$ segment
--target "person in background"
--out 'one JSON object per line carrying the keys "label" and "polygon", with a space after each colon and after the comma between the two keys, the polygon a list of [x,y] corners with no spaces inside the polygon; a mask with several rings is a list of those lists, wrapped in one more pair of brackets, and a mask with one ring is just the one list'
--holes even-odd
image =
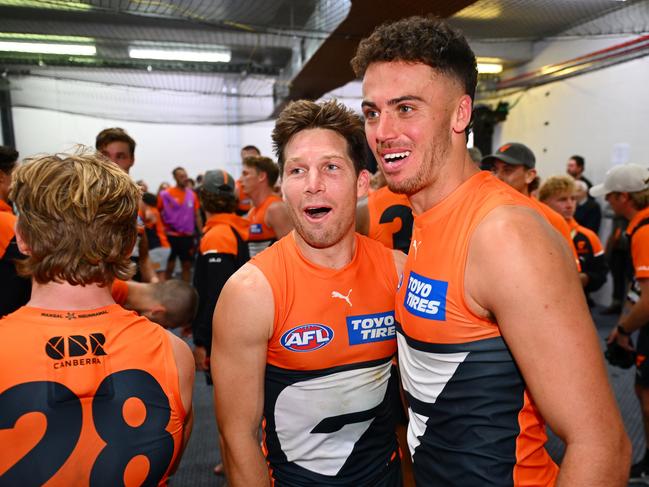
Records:
{"label": "person in background", "polygon": [[12,179],[12,174],[17,165],[19,154],[15,149],[7,146],[0,146],[0,282],[2,286],[2,292],[0,292],[0,317],[14,311],[27,302],[31,291],[31,281],[18,275],[16,271],[15,261],[27,257],[20,253],[16,243],[15,234],[16,218],[9,197],[9,192]]}
{"label": "person in background", "polygon": [[588,293],[596,291],[601,288],[606,281],[608,270],[602,244],[598,236],[591,230],[579,224],[574,218],[577,196],[576,183],[586,184],[581,181],[575,181],[571,176],[565,175],[549,177],[541,186],[539,192],[540,201],[544,203],[564,217],[571,230],[571,235],[580,260],[580,277],[588,303],[591,308],[594,304]]}
{"label": "person in background", "polygon": [[585,158],[579,155],[574,155],[569,158],[566,167],[566,172],[576,180],[585,182],[589,189],[592,187],[592,183],[584,176],[585,162]]}
{"label": "person in background", "polygon": [[158,207],[160,211],[171,250],[167,265],[167,279],[173,276],[177,258],[181,261],[182,279],[189,283],[191,279],[191,270],[194,259],[195,250],[195,231],[198,223],[200,228],[199,202],[195,193],[188,185],[189,178],[184,168],[176,167],[172,172],[176,185],[160,192],[158,199]]}
{"label": "person in background", "polygon": [[[237,214],[243,216],[249,212],[252,206],[252,201],[250,197],[243,189],[241,185],[241,181],[237,179],[235,188],[237,199],[238,199]],[[247,157],[258,157],[262,155],[260,151],[255,145],[246,145],[240,150],[241,164]]]}
{"label": "person in background", "polygon": [[244,192],[250,196],[253,205],[246,217],[250,223],[248,244],[251,258],[285,235],[293,228],[282,198],[273,193],[273,188],[279,176],[279,170],[277,165],[272,159],[265,157],[248,157],[243,162],[243,168],[240,180]]}
{"label": "person in background", "polygon": [[149,256],[154,270],[160,282],[167,280],[166,270],[171,251],[171,247],[167,238],[161,216],[157,207],[158,199],[154,194],[144,192],[142,199],[145,205],[144,214],[144,224],[149,246]]}
{"label": "person in background", "polygon": [[[95,143],[95,147],[99,152],[121,168],[124,172],[129,173],[130,169],[135,164],[135,150],[136,144],[134,139],[123,129],[118,127],[103,129],[96,137]],[[139,281],[150,282],[157,282],[157,278],[148,255],[148,242],[144,227],[144,203],[141,201],[138,216],[138,238],[130,258],[138,265],[134,279]]]}
{"label": "person in background", "polygon": [[579,224],[591,230],[596,233],[598,233],[601,225],[602,216],[601,207],[596,199],[592,198],[588,193],[589,188],[587,184],[584,180],[575,180],[576,193],[576,208],[574,218]]}

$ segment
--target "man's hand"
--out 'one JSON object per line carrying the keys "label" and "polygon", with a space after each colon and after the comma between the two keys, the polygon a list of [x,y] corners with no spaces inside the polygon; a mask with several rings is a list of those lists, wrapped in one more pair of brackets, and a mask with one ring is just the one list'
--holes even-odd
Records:
{"label": "man's hand", "polygon": [[617,342],[618,345],[624,349],[630,351],[634,351],[634,347],[632,345],[630,341],[630,336],[623,334],[619,332],[617,326],[612,329],[612,330],[607,339],[607,343]]}

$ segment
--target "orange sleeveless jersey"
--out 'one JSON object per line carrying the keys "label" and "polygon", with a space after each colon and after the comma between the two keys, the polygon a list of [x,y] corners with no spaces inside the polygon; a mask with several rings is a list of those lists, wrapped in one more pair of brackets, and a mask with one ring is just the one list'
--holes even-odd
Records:
{"label": "orange sleeveless jersey", "polygon": [[248,244],[251,257],[257,254],[266,248],[276,240],[276,234],[270,227],[265,224],[266,213],[270,205],[276,202],[281,202],[282,200],[279,196],[273,195],[269,195],[258,208],[253,206],[245,218],[250,222]]}
{"label": "orange sleeveless jersey", "polygon": [[23,307],[0,321],[0,474],[1,485],[81,486],[86,485],[165,485],[171,467],[181,448],[185,413],[180,396],[178,375],[168,333],[159,326],[116,305],[92,310],[71,312]]}
{"label": "orange sleeveless jersey", "polygon": [[264,449],[273,479],[283,485],[340,485],[373,486],[398,459],[394,420],[391,409],[394,388],[388,385],[397,378],[391,376],[391,361],[395,351],[394,301],[397,279],[392,252],[379,243],[360,235],[356,235],[356,250],[352,261],[342,269],[328,269],[313,264],[301,255],[291,233],[250,261],[263,272],[272,289],[274,300],[274,333],[268,343],[264,413]]}
{"label": "orange sleeveless jersey", "polygon": [[413,220],[412,210],[407,196],[393,193],[385,186],[369,194],[368,198],[369,224],[368,237],[383,243],[386,247],[401,250],[407,253],[410,246]]}
{"label": "orange sleeveless jersey", "polygon": [[480,222],[494,208],[505,205],[534,207],[530,200],[485,171],[470,178],[443,201],[415,219],[411,248],[404,271],[404,278],[396,297],[399,356],[403,386],[410,406],[409,445],[413,457],[415,478],[418,485],[548,486],[554,483],[558,470],[544,448],[546,437],[544,423],[526,389],[526,385],[501,335],[497,324],[476,316],[467,307],[464,297],[464,272],[471,235]]}

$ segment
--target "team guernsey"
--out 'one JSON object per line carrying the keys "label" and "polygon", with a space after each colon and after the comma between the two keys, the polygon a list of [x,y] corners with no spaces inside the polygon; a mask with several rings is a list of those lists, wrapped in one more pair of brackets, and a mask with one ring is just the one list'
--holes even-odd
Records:
{"label": "team guernsey", "polygon": [[413,221],[412,210],[408,199],[405,195],[392,193],[386,186],[371,193],[368,197],[369,226],[368,233],[369,237],[382,243],[387,247],[400,250],[407,253],[410,247]]}
{"label": "team guernsey", "polygon": [[251,260],[263,273],[271,286],[274,300],[274,333],[268,344],[264,409],[264,451],[275,486],[400,486],[400,465],[392,406],[395,377],[391,373],[391,362],[396,350],[394,310],[394,296],[398,281],[391,251],[379,243],[357,234],[353,260],[342,269],[323,268],[308,261],[300,254],[292,233]]}
{"label": "team guernsey", "polygon": [[396,297],[397,336],[401,377],[410,410],[408,441],[413,460],[416,485],[437,486],[548,486],[554,483],[558,470],[544,448],[546,436],[544,423],[496,323],[474,315],[468,308],[464,298],[464,276],[469,242],[476,227],[492,209],[505,205],[532,207],[530,200],[485,171],[473,176],[439,204],[415,218],[411,249],[404,270],[404,278]]}
{"label": "team guernsey", "polygon": [[[165,485],[170,469],[181,448],[185,413],[180,396],[178,374],[168,332],[145,319],[114,304],[99,309],[80,311],[58,311],[24,307],[0,320],[0,467],[0,485],[105,486]],[[27,359],[30,366],[21,366]]]}
{"label": "team guernsey", "polygon": [[272,228],[265,224],[266,215],[268,208],[274,203],[283,201],[278,195],[269,195],[262,203],[259,207],[252,207],[245,218],[250,221],[248,243],[250,256],[253,257],[272,244],[277,240],[276,235]]}

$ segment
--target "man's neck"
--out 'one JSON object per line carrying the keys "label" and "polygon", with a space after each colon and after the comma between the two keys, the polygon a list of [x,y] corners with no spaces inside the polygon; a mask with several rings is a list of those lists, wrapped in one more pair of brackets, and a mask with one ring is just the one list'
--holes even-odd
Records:
{"label": "man's neck", "polygon": [[151,284],[141,283],[133,281],[128,281],[128,295],[127,300],[124,306],[127,309],[135,311],[141,314],[148,312],[152,308],[155,301],[152,294]]}
{"label": "man's neck", "polygon": [[179,190],[184,192],[186,190],[186,186],[182,186],[178,184],[174,187]]}
{"label": "man's neck", "polygon": [[87,310],[99,308],[116,303],[112,298],[110,286],[101,287],[95,283],[84,286],[74,286],[66,282],[61,283],[51,282],[44,284],[39,284],[33,279],[31,297],[26,306],[45,309],[60,310]]}
{"label": "man's neck", "polygon": [[352,228],[338,243],[326,248],[316,248],[309,245],[295,230],[291,231],[297,246],[304,258],[318,266],[332,269],[339,269],[349,264],[352,260],[356,250],[356,242],[355,233]]}
{"label": "man's neck", "polygon": [[272,189],[266,185],[260,185],[249,195],[254,207],[259,207],[266,200],[268,196],[272,194]]}
{"label": "man's neck", "polygon": [[471,159],[465,146],[458,149],[452,150],[448,157],[438,166],[434,169],[432,176],[432,180],[428,185],[418,192],[409,196],[410,203],[417,214],[424,212],[441,202],[467,180],[480,171],[475,165]]}

